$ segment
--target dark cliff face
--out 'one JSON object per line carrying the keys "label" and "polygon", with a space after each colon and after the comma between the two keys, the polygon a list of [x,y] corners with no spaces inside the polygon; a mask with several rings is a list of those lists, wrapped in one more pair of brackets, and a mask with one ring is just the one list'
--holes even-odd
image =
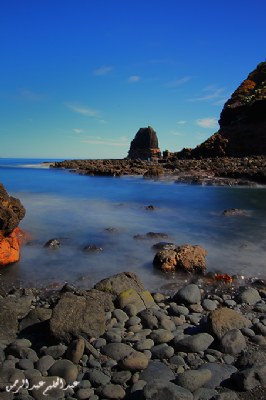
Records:
{"label": "dark cliff face", "polygon": [[148,126],[147,128],[140,128],[136,134],[134,139],[131,142],[130,149],[128,155],[128,159],[146,159],[160,156],[160,150],[158,146],[158,139],[156,133],[152,127]]}
{"label": "dark cliff face", "polygon": [[0,237],[5,236],[9,234],[18,226],[20,221],[24,218],[25,214],[25,208],[21,203],[19,199],[9,196],[4,186],[0,182]]}
{"label": "dark cliff face", "polygon": [[220,126],[220,130],[203,143],[191,150],[182,151],[180,154],[189,154],[190,157],[207,157],[234,156],[238,157],[256,155],[266,155],[266,62],[262,62],[247,77],[236,90],[225,104],[221,113],[219,122]]}

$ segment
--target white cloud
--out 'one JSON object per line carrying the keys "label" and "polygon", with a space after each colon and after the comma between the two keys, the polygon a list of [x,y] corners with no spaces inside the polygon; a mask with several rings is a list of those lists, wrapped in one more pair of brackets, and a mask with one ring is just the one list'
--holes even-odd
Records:
{"label": "white cloud", "polygon": [[71,129],[76,133],[79,134],[84,132],[84,130],[77,128],[73,128],[75,129]]}
{"label": "white cloud", "polygon": [[166,86],[167,87],[176,87],[186,83],[192,78],[188,76],[185,76],[179,79],[177,79],[167,83]]}
{"label": "white cloud", "polygon": [[188,122],[185,120],[180,120],[176,122],[178,123],[176,124],[183,125],[184,125]]}
{"label": "white cloud", "polygon": [[98,117],[99,115],[99,111],[91,108],[85,107],[84,107],[77,105],[66,103],[65,102],[65,106],[69,108],[71,110],[75,112],[86,116],[93,117]]}
{"label": "white cloud", "polygon": [[28,101],[37,102],[43,100],[43,95],[39,94],[27,89],[22,89],[18,92],[20,92],[19,97],[20,99]]}
{"label": "white cloud", "polygon": [[102,145],[120,147],[129,146],[129,141],[127,137],[121,137],[117,139],[108,139],[97,136],[91,136],[87,138],[89,139],[82,140],[82,143],[85,143],[93,145]]}
{"label": "white cloud", "polygon": [[217,88],[214,86],[208,86],[201,91],[205,93],[201,96],[195,97],[187,99],[187,101],[191,102],[204,101],[215,100],[219,101],[223,98],[225,97],[224,91],[226,90],[223,88]]}
{"label": "white cloud", "polygon": [[140,80],[140,76],[136,75],[133,75],[129,77],[128,80],[129,83],[134,83],[139,81]]}
{"label": "white cloud", "polygon": [[203,128],[212,129],[217,127],[218,125],[217,119],[213,117],[206,117],[208,118],[197,119],[196,122],[197,125]]}
{"label": "white cloud", "polygon": [[184,136],[184,133],[182,132],[171,130],[169,133],[172,135],[180,137]]}
{"label": "white cloud", "polygon": [[106,75],[113,70],[113,67],[111,66],[102,66],[98,68],[93,71],[93,74],[97,76],[102,76]]}

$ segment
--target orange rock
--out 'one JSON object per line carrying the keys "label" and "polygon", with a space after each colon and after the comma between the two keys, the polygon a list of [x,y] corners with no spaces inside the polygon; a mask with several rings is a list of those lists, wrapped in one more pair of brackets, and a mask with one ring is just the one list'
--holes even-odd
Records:
{"label": "orange rock", "polygon": [[19,261],[20,255],[19,241],[17,237],[15,230],[7,237],[1,236],[0,239],[0,265],[4,266],[5,265]]}
{"label": "orange rock", "polygon": [[21,229],[21,228],[18,227],[14,229],[11,235],[14,234],[16,237],[18,241],[20,247],[28,242],[33,239],[32,238],[31,235]]}

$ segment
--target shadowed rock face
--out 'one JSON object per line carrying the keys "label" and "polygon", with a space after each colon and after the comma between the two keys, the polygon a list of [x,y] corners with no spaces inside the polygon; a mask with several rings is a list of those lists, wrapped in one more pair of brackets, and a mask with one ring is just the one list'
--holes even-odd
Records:
{"label": "shadowed rock face", "polygon": [[152,127],[148,126],[147,128],[140,128],[135,137],[132,141],[128,155],[128,159],[146,159],[156,157],[160,157],[161,153],[158,144],[158,139],[156,133]]}
{"label": "shadowed rock face", "polygon": [[219,122],[220,126],[220,130],[194,149],[184,149],[178,156],[193,157],[216,157],[225,156],[238,157],[256,155],[266,155],[266,62],[262,62],[248,76],[241,84],[225,104],[221,113]]}
{"label": "shadowed rock face", "polygon": [[0,231],[1,235],[7,236],[18,226],[20,221],[25,215],[25,209],[21,203],[20,200],[8,195],[3,185],[0,183]]}

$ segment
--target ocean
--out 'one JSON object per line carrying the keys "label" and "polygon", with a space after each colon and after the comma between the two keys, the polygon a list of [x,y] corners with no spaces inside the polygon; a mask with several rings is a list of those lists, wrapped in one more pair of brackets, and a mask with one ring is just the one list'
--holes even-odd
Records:
{"label": "ocean", "polygon": [[[155,253],[151,246],[159,241],[173,242],[180,245],[185,243],[203,246],[207,251],[207,271],[241,275],[245,277],[266,278],[266,187],[222,187],[190,185],[142,179],[142,177],[99,177],[81,176],[68,171],[50,168],[41,162],[56,160],[22,159],[1,159],[0,161],[0,182],[3,183],[9,194],[20,199],[26,209],[26,215],[20,225],[32,238],[31,244],[22,247],[20,262],[0,268],[0,284],[5,286],[38,287],[53,287],[68,282],[79,287],[90,287],[101,279],[122,271],[133,271],[140,277],[148,290],[162,290],[170,285],[179,285],[191,277],[181,274],[165,274],[155,269],[152,263]],[[168,239],[134,239],[134,235],[143,235],[148,232],[161,232],[168,235]],[[247,216],[224,217],[222,211],[230,208],[240,208],[246,210]],[[44,243],[53,238],[60,239],[61,247],[56,250],[44,248]],[[90,253],[82,251],[86,245],[96,245],[102,248],[102,252]],[[152,204],[155,209],[150,211],[145,208]]]}

